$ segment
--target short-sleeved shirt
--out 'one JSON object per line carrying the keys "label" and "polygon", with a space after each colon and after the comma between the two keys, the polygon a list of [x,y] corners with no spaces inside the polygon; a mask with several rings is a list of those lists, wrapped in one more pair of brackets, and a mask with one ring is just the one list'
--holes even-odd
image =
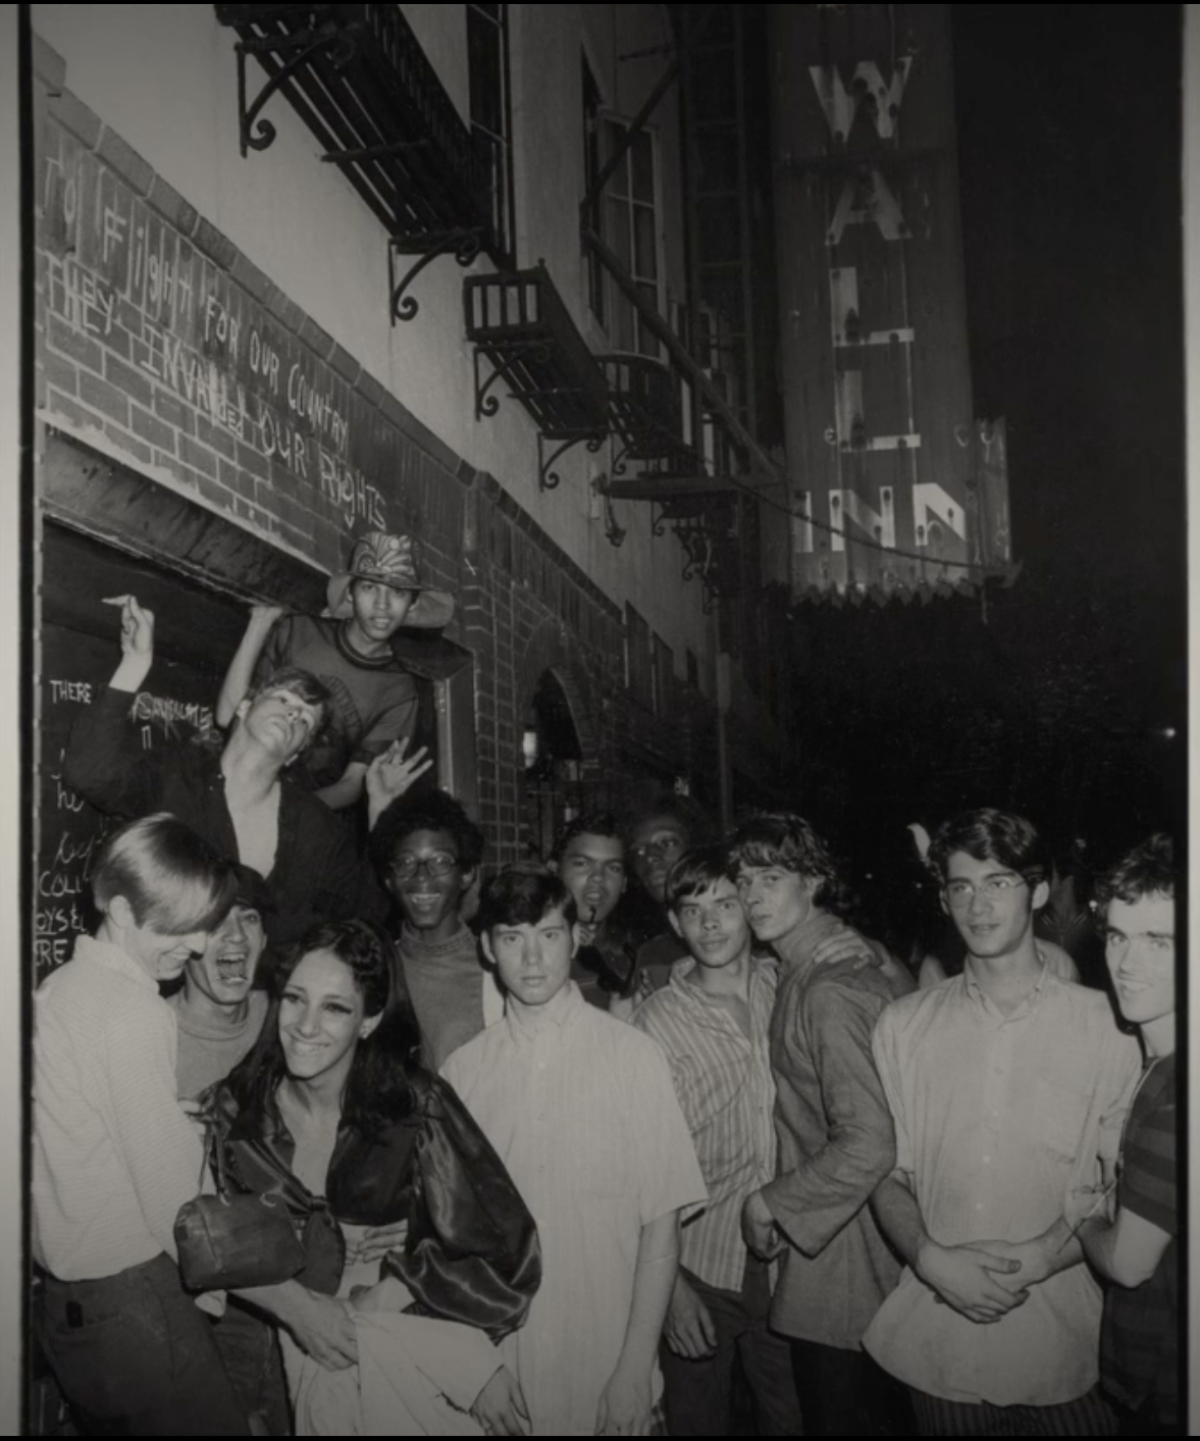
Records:
{"label": "short-sleeved shirt", "polygon": [[532,1023],[512,1011],[453,1054],[441,1072],[458,1093],[501,1158],[537,1223],[543,1253],[543,1280],[525,1325],[502,1344],[503,1355],[521,1382],[535,1435],[594,1435],[597,1405],[619,1359],[631,1311],[642,1227],[705,1199],[705,1187],[686,1122],[676,1099],[666,1058],[656,1041],[587,1004],[571,982]]}
{"label": "short-sleeved shirt", "polygon": [[352,762],[368,764],[398,739],[411,739],[417,723],[418,698],[414,678],[392,654],[374,660],[357,654],[345,640],[345,622],[300,614],[283,617],[271,629],[253,676],[256,686],[281,667],[299,667],[316,676],[333,694],[333,713],[328,729],[304,759],[306,771],[317,789],[334,783]]}
{"label": "short-sleeved shirt", "polygon": [[1173,1054],[1154,1063],[1144,1079],[1131,1112],[1122,1147],[1122,1169],[1118,1192],[1119,1210],[1134,1213],[1172,1237],[1152,1278],[1132,1290],[1113,1284],[1106,1293],[1101,1368],[1104,1387],[1114,1398],[1136,1411],[1152,1400],[1159,1420],[1168,1425],[1177,1420],[1179,1383],[1178,1325],[1179,1305],[1178,1206],[1176,1162],[1176,1062]]}
{"label": "short-sleeved shirt", "polygon": [[[968,969],[963,975],[899,1000],[883,1012],[874,1034],[874,1053],[895,1125],[897,1170],[909,1175],[925,1228],[935,1243],[952,1246],[990,1240],[1019,1243],[1042,1235],[1061,1220],[1069,1192],[1101,1182],[1103,1162],[1113,1163],[1141,1064],[1139,1043],[1118,1029],[1106,995],[1056,979],[1044,966],[1036,989],[1014,1014],[1006,1016],[981,990]],[[1070,1403],[1097,1384],[1102,1294],[1088,1267],[1079,1263],[1030,1288],[1028,1299],[993,1325],[977,1325],[946,1305],[908,1269],[871,1324],[863,1343],[883,1367],[911,1387],[941,1399],[971,1404],[1049,1406]]]}

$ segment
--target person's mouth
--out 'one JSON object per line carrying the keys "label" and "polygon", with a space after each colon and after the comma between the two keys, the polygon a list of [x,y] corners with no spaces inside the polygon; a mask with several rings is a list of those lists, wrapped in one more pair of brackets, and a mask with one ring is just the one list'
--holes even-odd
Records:
{"label": "person's mouth", "polygon": [[314,1058],[320,1055],[326,1048],[326,1043],[315,1041],[305,1041],[292,1037],[291,1042],[291,1047],[298,1056],[305,1058]]}
{"label": "person's mouth", "polygon": [[228,984],[249,982],[249,957],[247,953],[232,952],[217,956],[216,964],[217,972],[221,981]]}

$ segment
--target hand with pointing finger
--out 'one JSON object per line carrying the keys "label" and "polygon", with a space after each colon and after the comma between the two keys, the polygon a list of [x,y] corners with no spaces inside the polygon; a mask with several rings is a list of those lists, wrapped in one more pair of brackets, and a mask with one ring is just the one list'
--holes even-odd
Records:
{"label": "hand with pointing finger", "polygon": [[111,683],[113,689],[136,691],[141,685],[153,664],[155,620],[154,612],[143,608],[133,594],[104,598],[104,604],[121,608],[121,639],[122,661]]}

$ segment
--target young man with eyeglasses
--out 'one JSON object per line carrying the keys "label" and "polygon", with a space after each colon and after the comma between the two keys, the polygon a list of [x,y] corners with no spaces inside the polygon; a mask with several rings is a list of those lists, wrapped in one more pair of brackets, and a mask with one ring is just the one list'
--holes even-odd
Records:
{"label": "young man with eyeglasses", "polygon": [[403,919],[396,944],[402,969],[401,984],[413,1007],[420,1032],[423,1057],[428,1068],[437,1071],[449,1055],[503,1015],[503,1001],[494,978],[482,965],[476,938],[463,919],[462,905],[474,882],[484,849],[484,835],[459,803],[442,791],[399,799],[384,812],[371,835],[371,855],[381,882],[395,902]]}
{"label": "young man with eyeglasses", "polygon": [[878,1362],[910,1388],[922,1436],[1112,1435],[1117,1421],[1097,1386],[1102,1297],[1064,1208],[1071,1193],[1111,1182],[1122,1126],[1140,1066],[1138,1045],[1118,1029],[1107,996],[1056,978],[1038,952],[1032,921],[1048,895],[1048,863],[1035,828],[1021,817],[985,808],[946,822],[928,853],[942,881],[943,902],[969,949],[963,974],[898,1001],[884,1012],[875,1031],[874,1053],[896,1128],[896,1166],[872,1199],[876,1215],[908,1267],[867,1331],[865,1345]]}
{"label": "young man with eyeglasses", "polygon": [[1101,1371],[1103,1387],[1122,1409],[1121,1435],[1138,1436],[1179,1434],[1179,1301],[1180,1263],[1178,1251],[1175,902],[1176,876],[1172,840],[1157,833],[1125,857],[1102,881],[1098,895],[1109,975],[1124,1019],[1139,1028],[1146,1063],[1123,1138],[1119,1185],[1112,1204],[1104,1193],[1075,1192],[1067,1214],[1078,1219],[1080,1240],[1090,1263],[1108,1285],[1102,1334]]}

